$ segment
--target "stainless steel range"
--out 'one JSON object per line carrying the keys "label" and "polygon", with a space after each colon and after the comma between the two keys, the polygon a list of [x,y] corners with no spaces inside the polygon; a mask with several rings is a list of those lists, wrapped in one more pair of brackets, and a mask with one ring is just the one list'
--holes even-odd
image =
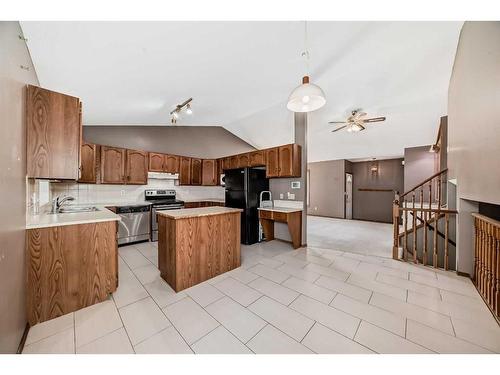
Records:
{"label": "stainless steel range", "polygon": [[176,199],[176,194],[175,190],[168,190],[150,189],[146,189],[145,192],[145,200],[152,203],[151,220],[151,241],[158,241],[158,231],[157,214],[159,211],[163,211],[184,208],[184,202]]}

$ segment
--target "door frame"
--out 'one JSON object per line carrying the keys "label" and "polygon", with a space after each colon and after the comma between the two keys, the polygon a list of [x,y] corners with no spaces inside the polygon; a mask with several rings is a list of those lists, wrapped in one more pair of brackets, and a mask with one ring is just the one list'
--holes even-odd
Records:
{"label": "door frame", "polygon": [[[345,173],[344,194],[344,218],[350,220],[352,220],[353,212],[353,174],[351,173]],[[347,184],[348,176],[350,176],[351,180],[351,187],[350,192],[351,202],[350,217],[347,217],[347,199],[348,195],[347,188]]]}

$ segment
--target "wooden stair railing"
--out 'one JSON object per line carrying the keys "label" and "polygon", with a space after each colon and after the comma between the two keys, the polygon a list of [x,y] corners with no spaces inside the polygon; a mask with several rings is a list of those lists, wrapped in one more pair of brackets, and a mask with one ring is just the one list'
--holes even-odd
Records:
{"label": "wooden stair railing", "polygon": [[[423,227],[422,263],[427,266],[429,232],[432,231],[432,266],[437,268],[439,263],[438,235],[444,237],[444,248],[443,261],[444,269],[449,269],[449,243],[455,244],[449,239],[449,223],[451,215],[456,215],[457,211],[453,210],[443,209],[442,194],[442,185],[446,180],[445,175],[448,169],[444,169],[426,179],[408,191],[400,195],[396,192],[395,198],[393,204],[393,259],[399,259],[399,240],[402,235],[403,251],[402,260],[408,261],[409,246],[408,245],[408,234],[412,233],[412,259],[414,263],[419,263],[418,254],[418,241],[417,230]],[[438,230],[438,226],[441,219],[444,219],[444,234]],[[408,215],[411,214],[412,228],[408,230]],[[404,228],[402,234],[400,232],[400,223],[402,223]],[[421,226],[417,225],[417,220],[423,224]],[[419,197],[417,204],[416,199],[417,194]],[[430,225],[434,222],[434,226]]]}
{"label": "wooden stair railing", "polygon": [[500,320],[500,222],[480,214],[472,213],[474,218],[475,236],[475,241],[474,252],[475,256],[473,281],[479,293],[496,318]]}

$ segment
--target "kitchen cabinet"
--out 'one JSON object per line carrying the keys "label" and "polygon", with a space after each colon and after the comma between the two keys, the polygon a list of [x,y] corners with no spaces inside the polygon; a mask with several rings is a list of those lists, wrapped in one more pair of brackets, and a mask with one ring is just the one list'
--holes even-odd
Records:
{"label": "kitchen cabinet", "polygon": [[218,165],[217,160],[209,159],[204,159],[202,162],[202,185],[207,186],[214,186],[218,184]]}
{"label": "kitchen cabinet", "polygon": [[104,184],[126,184],[126,150],[121,148],[106,146],[100,146],[100,157],[101,161],[100,166],[100,173],[101,177],[100,182]]}
{"label": "kitchen cabinet", "polygon": [[279,149],[277,148],[273,148],[266,150],[266,177],[271,178],[275,177],[279,177]]}
{"label": "kitchen cabinet", "polygon": [[117,289],[118,281],[117,225],[115,221],[101,222],[30,229],[26,231],[26,297],[27,319],[31,326],[75,311],[106,300]]}
{"label": "kitchen cabinet", "polygon": [[266,164],[266,157],[265,159],[266,152],[263,150],[258,150],[260,151],[256,151],[249,153],[249,167],[265,166]]}
{"label": "kitchen cabinet", "polygon": [[165,154],[165,159],[164,172],[172,173],[177,174],[175,173],[179,173],[179,157],[180,156],[167,154],[166,156]]}
{"label": "kitchen cabinet", "polygon": [[27,177],[38,178],[65,179],[78,180],[80,163],[79,159],[81,136],[81,104],[78,98],[48,90],[39,87],[27,85],[26,124],[26,137]]}
{"label": "kitchen cabinet", "polygon": [[148,170],[151,172],[164,172],[165,166],[165,157],[166,155],[159,153],[150,152],[149,155],[149,161]]}
{"label": "kitchen cabinet", "polygon": [[234,155],[229,157],[229,169],[235,169],[239,168],[239,159],[238,155]]}
{"label": "kitchen cabinet", "polygon": [[179,184],[182,185],[190,185],[191,183],[191,159],[192,158],[180,156],[179,173]]}
{"label": "kitchen cabinet", "polygon": [[279,177],[301,177],[301,146],[296,144],[288,144],[290,145],[279,146]]}
{"label": "kitchen cabinet", "polygon": [[82,143],[80,151],[80,177],[77,182],[84,183],[96,183],[97,178],[96,173],[97,151],[98,148],[97,145],[89,143]]}
{"label": "kitchen cabinet", "polygon": [[126,183],[129,184],[146,185],[148,181],[148,153],[143,151],[134,150],[126,149]]}
{"label": "kitchen cabinet", "polygon": [[195,158],[191,158],[191,185],[201,185],[202,183],[202,159]]}
{"label": "kitchen cabinet", "polygon": [[247,153],[243,154],[239,154],[238,157],[238,168],[244,168],[249,166],[249,154]]}
{"label": "kitchen cabinet", "polygon": [[221,167],[222,171],[231,169],[230,166],[230,157],[220,158],[221,163]]}

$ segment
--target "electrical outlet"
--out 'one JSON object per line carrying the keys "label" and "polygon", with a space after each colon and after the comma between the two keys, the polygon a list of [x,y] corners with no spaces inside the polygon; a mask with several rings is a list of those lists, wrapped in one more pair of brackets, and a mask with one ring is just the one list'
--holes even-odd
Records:
{"label": "electrical outlet", "polygon": [[288,195],[288,199],[291,200],[295,200],[295,194],[293,193],[291,193]]}
{"label": "electrical outlet", "polygon": [[281,200],[282,199],[284,198],[284,194],[282,193],[281,192],[279,196]]}
{"label": "electrical outlet", "polygon": [[315,205],[314,210],[317,211],[318,207],[317,209],[317,205],[316,207]]}
{"label": "electrical outlet", "polygon": [[125,190],[121,190],[120,193],[121,196],[124,196],[125,194]]}

